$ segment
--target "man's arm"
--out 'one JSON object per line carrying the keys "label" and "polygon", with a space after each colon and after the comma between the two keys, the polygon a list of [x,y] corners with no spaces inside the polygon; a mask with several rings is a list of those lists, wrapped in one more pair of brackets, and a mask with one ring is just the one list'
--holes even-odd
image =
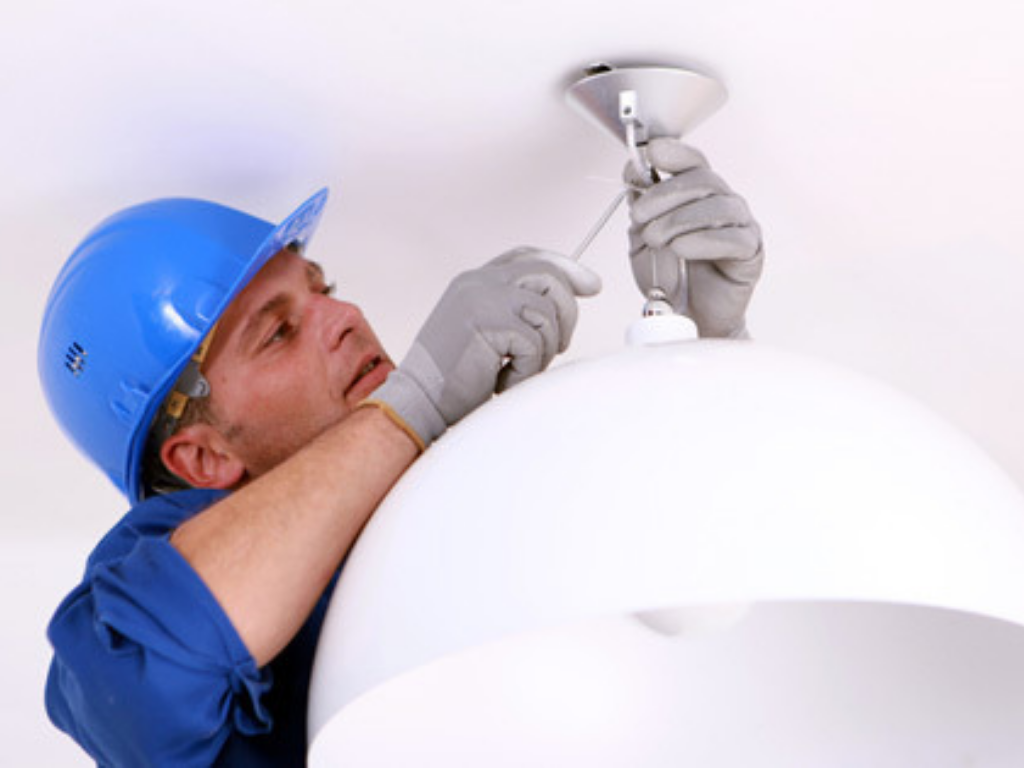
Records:
{"label": "man's arm", "polygon": [[[150,500],[130,512],[101,543],[92,556],[81,584],[62,602],[47,631],[55,652],[47,680],[46,703],[49,718],[101,765],[213,765],[223,751],[275,730],[274,746],[299,759],[301,747],[292,728],[274,728],[275,714],[289,720],[288,713],[268,709],[273,678],[265,666],[302,628],[363,523],[390,486],[417,454],[415,443],[380,410],[359,409],[270,472],[233,495],[196,490]],[[295,659],[308,661],[309,643],[299,646]]]}
{"label": "man's arm", "polygon": [[170,541],[196,571],[220,603],[259,667],[264,665],[283,649],[299,630],[360,531],[388,491],[417,456],[418,448],[410,437],[378,409],[360,408],[282,464],[179,527]]}

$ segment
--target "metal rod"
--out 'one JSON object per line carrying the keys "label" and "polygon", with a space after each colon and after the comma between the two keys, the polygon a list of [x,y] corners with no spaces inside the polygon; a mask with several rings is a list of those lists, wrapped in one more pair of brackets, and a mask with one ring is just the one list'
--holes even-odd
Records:
{"label": "metal rod", "polygon": [[629,186],[618,193],[610,204],[595,224],[587,234],[572,255],[573,260],[579,261],[583,254],[606,225],[621,204],[632,190]]}

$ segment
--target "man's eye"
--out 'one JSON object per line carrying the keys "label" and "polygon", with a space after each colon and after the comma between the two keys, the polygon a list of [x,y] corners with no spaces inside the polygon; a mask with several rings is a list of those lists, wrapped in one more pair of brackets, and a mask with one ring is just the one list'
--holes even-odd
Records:
{"label": "man's eye", "polygon": [[323,295],[328,296],[333,296],[336,291],[336,283],[332,282],[325,285],[321,288],[319,292]]}
{"label": "man's eye", "polygon": [[263,347],[267,347],[279,342],[288,340],[294,335],[295,327],[291,322],[282,322],[276,326],[271,334],[267,338]]}

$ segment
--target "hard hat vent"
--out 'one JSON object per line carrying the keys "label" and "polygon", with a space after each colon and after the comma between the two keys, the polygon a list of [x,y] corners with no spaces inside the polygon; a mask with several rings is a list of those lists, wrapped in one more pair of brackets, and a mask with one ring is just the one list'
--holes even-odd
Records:
{"label": "hard hat vent", "polygon": [[65,356],[65,366],[73,375],[77,377],[82,374],[85,368],[88,352],[77,342],[72,342],[67,349]]}

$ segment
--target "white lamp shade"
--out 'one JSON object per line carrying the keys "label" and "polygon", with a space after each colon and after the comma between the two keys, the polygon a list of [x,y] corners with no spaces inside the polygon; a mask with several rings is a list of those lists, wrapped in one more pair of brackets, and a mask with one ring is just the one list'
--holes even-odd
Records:
{"label": "white lamp shade", "polygon": [[[1024,755],[1024,498],[1006,476],[975,446],[919,404],[863,376],[754,343],[701,341],[625,350],[614,356],[562,366],[497,398],[452,430],[407,473],[369,523],[347,562],[321,636],[309,703],[312,765],[683,765],[771,764],[762,729],[781,758],[810,764],[945,765],[937,756],[989,755],[980,765],[1001,765],[999,754]],[[916,710],[921,720],[886,734],[883,725]],[[682,636],[671,641],[627,617],[641,613],[649,626]],[[830,755],[864,760],[823,762]],[[380,742],[390,732],[391,752]]]}

